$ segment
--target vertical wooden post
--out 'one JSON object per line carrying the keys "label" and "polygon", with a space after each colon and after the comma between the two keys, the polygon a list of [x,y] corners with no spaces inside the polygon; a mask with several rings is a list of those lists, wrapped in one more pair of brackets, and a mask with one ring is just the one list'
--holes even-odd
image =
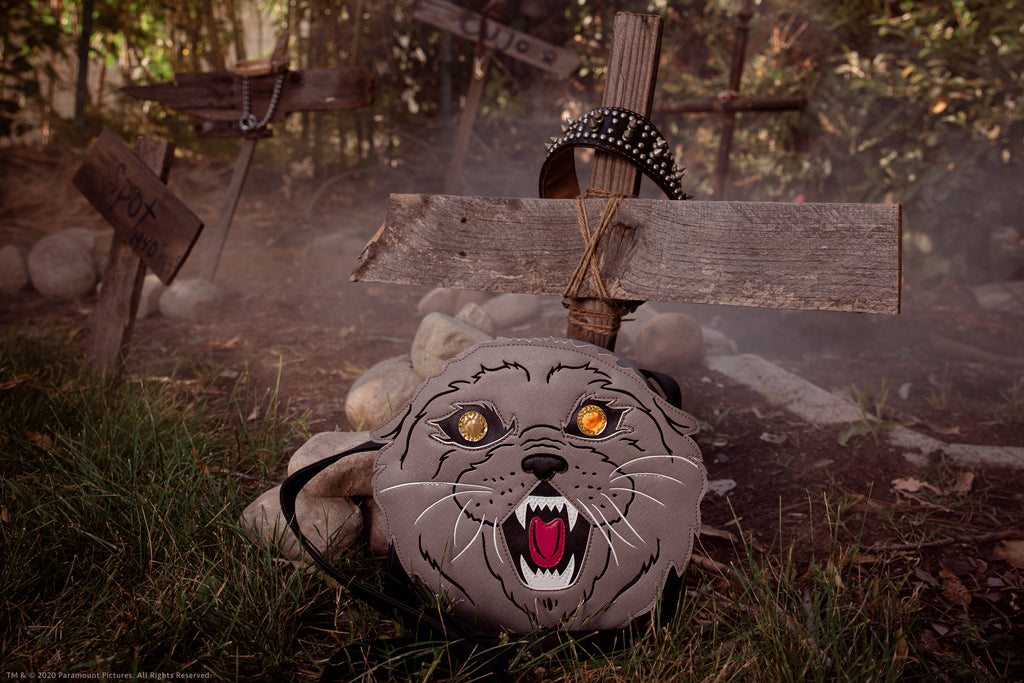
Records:
{"label": "vertical wooden post", "polygon": [[[620,13],[615,18],[613,41],[608,67],[606,87],[601,106],[626,108],[648,118],[650,114],[657,75],[664,20],[660,16]],[[613,304],[596,299],[572,299],[569,303],[569,319],[566,336],[614,350],[620,317],[636,308],[642,302],[624,302]],[[628,161],[597,150],[588,189],[614,194],[635,195],[638,191],[642,173]],[[605,252],[605,259],[614,259],[615,255]]]}
{"label": "vertical wooden post", "polygon": [[[133,328],[146,270],[146,266],[130,247],[115,234],[102,280],[101,293],[92,317],[87,348],[87,357],[94,368],[103,373],[119,373],[122,369]],[[134,153],[166,183],[173,157],[174,147],[173,143],[161,140],[138,140],[134,147]]]}
{"label": "vertical wooden post", "polygon": [[[753,12],[751,0],[744,0],[744,6],[738,14],[740,22],[736,30],[728,88],[730,96],[738,96],[741,86],[741,79],[744,66],[749,24]],[[734,132],[736,115],[735,111],[722,111],[722,127],[713,181],[713,199],[720,200],[725,198],[725,183],[728,173],[731,146]]]}
{"label": "vertical wooden post", "polygon": [[226,239],[240,196],[247,175],[258,138],[254,136],[244,138],[236,163],[233,175],[230,181],[224,206],[213,232],[212,247],[208,255],[202,276],[205,281],[212,281],[215,274]]}
{"label": "vertical wooden post", "polygon": [[489,65],[491,52],[482,46],[483,54],[474,58],[473,72],[466,96],[465,106],[461,115],[453,146],[453,152],[445,177],[443,188],[444,194],[455,194],[458,190],[471,136]]}

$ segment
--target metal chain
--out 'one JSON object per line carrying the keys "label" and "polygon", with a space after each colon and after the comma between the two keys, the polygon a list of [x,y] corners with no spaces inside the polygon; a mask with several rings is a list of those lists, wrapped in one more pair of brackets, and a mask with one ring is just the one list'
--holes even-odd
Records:
{"label": "metal chain", "polygon": [[270,103],[267,111],[262,119],[258,119],[251,111],[250,77],[242,76],[242,102],[243,114],[239,121],[240,129],[247,132],[264,129],[276,111],[284,81],[285,73],[281,72],[276,77]]}

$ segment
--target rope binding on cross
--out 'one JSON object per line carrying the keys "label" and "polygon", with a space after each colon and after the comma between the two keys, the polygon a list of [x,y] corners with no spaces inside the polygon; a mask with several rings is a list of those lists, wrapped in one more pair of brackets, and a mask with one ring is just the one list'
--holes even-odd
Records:
{"label": "rope binding on cross", "polygon": [[669,199],[682,200],[691,198],[683,190],[681,182],[685,169],[675,163],[667,141],[650,121],[640,114],[619,107],[602,107],[590,111],[577,119],[564,122],[562,134],[551,138],[547,145],[548,153],[540,173],[540,197],[545,198],[577,198],[577,217],[585,249],[563,295],[566,301],[577,299],[588,280],[596,298],[612,308],[614,312],[586,310],[570,314],[570,321],[586,329],[601,333],[617,333],[621,315],[634,309],[636,304],[614,299],[602,277],[599,264],[599,244],[615,223],[614,219],[623,199],[634,197],[639,190],[639,177],[633,195],[614,194],[598,190],[588,190],[585,198],[602,197],[608,199],[597,227],[592,230],[583,197],[580,192],[575,165],[575,147],[587,147],[613,154],[628,161],[657,184]]}

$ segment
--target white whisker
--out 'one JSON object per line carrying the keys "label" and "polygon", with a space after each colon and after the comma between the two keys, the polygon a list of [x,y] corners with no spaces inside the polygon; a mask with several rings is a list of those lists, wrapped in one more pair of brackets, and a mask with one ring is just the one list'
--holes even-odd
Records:
{"label": "white whisker", "polygon": [[465,506],[460,506],[459,512],[457,515],[455,523],[453,526],[453,544],[457,543],[457,532],[459,524],[461,520],[465,513]]}
{"label": "white whisker", "polygon": [[612,487],[608,490],[618,491],[622,491],[632,493],[636,495],[642,496],[647,498],[659,505],[665,507],[664,503],[658,499],[642,491],[628,488],[620,487]]}
{"label": "white whisker", "polygon": [[[617,554],[609,536],[604,531],[599,524],[595,524],[594,527],[604,538],[611,552],[617,566],[619,563],[617,556]],[[577,499],[576,501],[582,509],[589,509],[581,500]]]}
{"label": "white whisker", "polygon": [[661,454],[659,455],[651,455],[635,458],[615,468],[612,473],[619,471],[631,464],[650,459],[674,459],[687,460],[681,456],[668,454]]}
{"label": "white whisker", "polygon": [[666,478],[678,484],[683,485],[682,481],[673,477],[659,473],[647,472],[640,472],[638,473],[624,474],[610,479],[610,481],[614,481],[625,478],[644,476]]}
{"label": "white whisker", "polygon": [[[454,562],[466,552],[471,546],[476,539],[480,534],[482,530],[484,524],[486,520],[486,516],[482,516],[480,524],[478,528],[469,541],[460,553],[451,560]],[[460,517],[462,516],[460,513]]]}
{"label": "white whisker", "polygon": [[618,513],[619,517],[626,525],[637,537],[640,542],[644,542],[644,539],[631,524],[624,513],[619,509],[608,495],[602,492],[601,494],[616,511]]}
{"label": "white whisker", "polygon": [[413,524],[417,524],[424,515],[431,509],[447,500],[452,499],[459,495],[463,493],[477,493],[475,492],[456,492],[442,497],[424,509],[416,519]]}
{"label": "white whisker", "polygon": [[492,538],[494,546],[496,556],[501,563],[505,562],[504,561],[499,550],[498,541],[497,530],[498,526],[495,522],[492,525]]}
{"label": "white whisker", "polygon": [[395,485],[382,489],[381,493],[404,487],[411,486],[437,485],[470,487],[479,489],[482,491],[489,491],[493,490],[492,487],[458,482],[421,481],[416,482],[409,482]]}
{"label": "white whisker", "polygon": [[617,537],[624,543],[630,547],[635,549],[636,546],[628,542],[612,525],[607,519],[600,511],[597,505],[593,506],[595,511],[601,518],[607,526],[609,531]]}

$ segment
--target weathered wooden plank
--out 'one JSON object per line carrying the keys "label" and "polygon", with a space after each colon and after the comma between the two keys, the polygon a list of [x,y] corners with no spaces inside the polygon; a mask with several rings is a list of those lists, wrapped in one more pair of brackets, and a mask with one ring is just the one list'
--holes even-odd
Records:
{"label": "weathered wooden plank", "polygon": [[[94,368],[100,372],[119,373],[122,367],[133,329],[146,269],[141,259],[120,239],[115,236],[109,253],[106,267],[103,274],[101,291],[91,318],[87,349],[87,357]],[[138,140],[133,153],[165,183],[167,178],[173,158],[174,144],[160,140]]]}
{"label": "weathered wooden plank", "polygon": [[170,284],[191,250],[203,226],[202,221],[161,181],[160,177],[144,163],[109,129],[105,127],[71,181],[115,230],[118,238],[125,242],[164,283]]}
{"label": "weathered wooden plank", "polygon": [[[580,58],[570,51],[489,19],[486,23],[484,45],[565,79],[580,67]],[[475,42],[479,35],[481,16],[443,0],[419,0],[414,11],[414,18]]]}
{"label": "weathered wooden plank", "polygon": [[[612,298],[624,300],[678,301],[777,308],[898,314],[901,282],[900,261],[901,205],[888,204],[846,204],[679,201],[624,199],[609,238],[621,243],[615,260],[602,260],[602,276]],[[574,200],[391,195],[384,225],[367,245],[351,278],[356,280],[491,291],[561,295],[583,251]],[[590,222],[596,226],[607,200],[589,199],[585,201]]]}
{"label": "weathered wooden plank", "polygon": [[[177,73],[173,82],[144,86],[131,86],[122,88],[123,92],[136,98],[154,100],[174,110],[208,120],[237,122],[242,115],[242,92],[241,77],[228,72]],[[357,67],[318,68],[287,72],[278,107],[271,121],[276,123],[293,111],[320,111],[357,108],[371,105],[373,96],[372,74],[366,69]],[[250,80],[253,113],[260,118],[269,106],[276,76],[268,75]]]}

